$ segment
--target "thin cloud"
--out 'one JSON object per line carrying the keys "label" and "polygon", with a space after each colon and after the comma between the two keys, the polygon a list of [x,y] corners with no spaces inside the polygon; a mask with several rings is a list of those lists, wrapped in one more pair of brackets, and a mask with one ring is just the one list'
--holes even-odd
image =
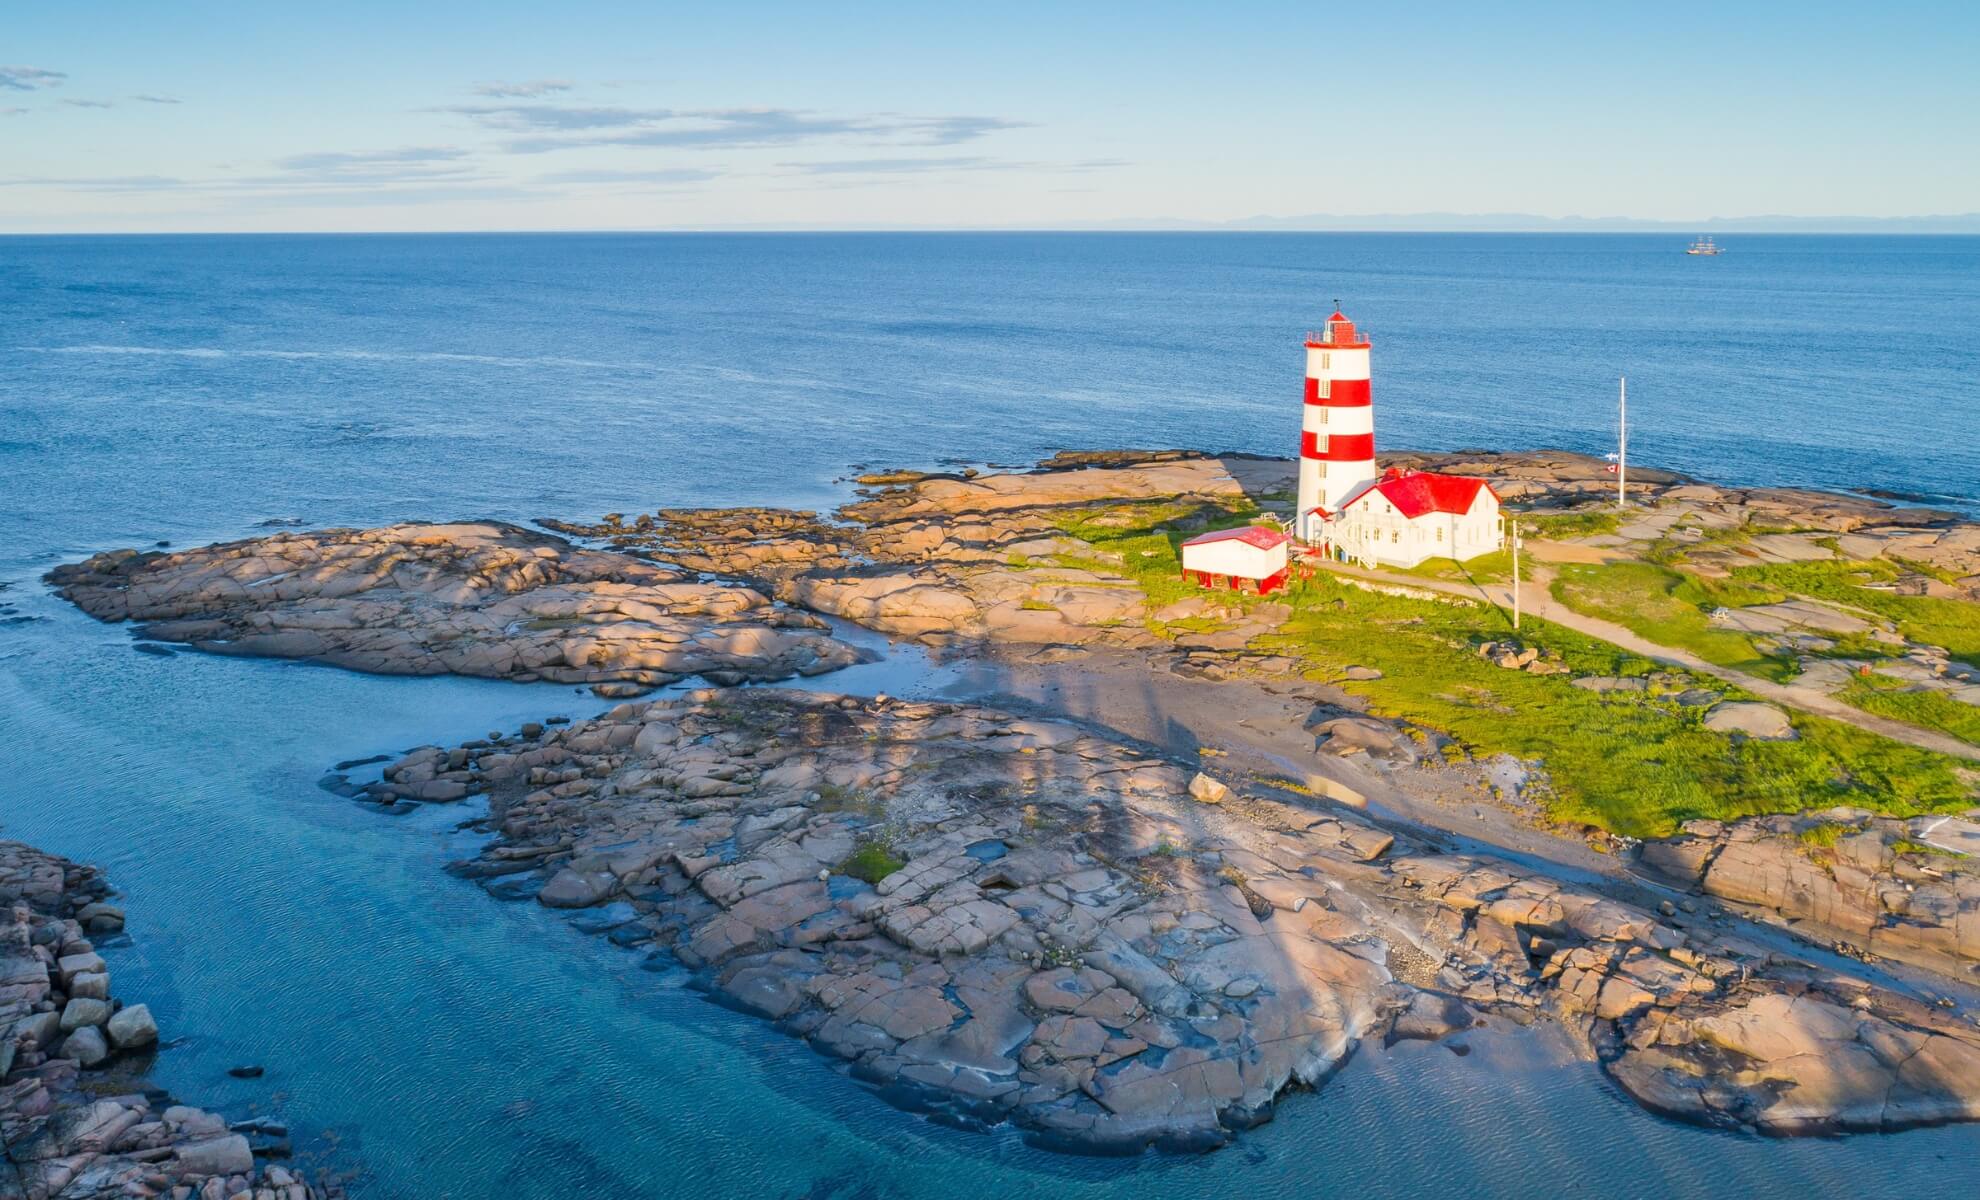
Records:
{"label": "thin cloud", "polygon": [[376,166],[239,177],[235,182],[242,186],[279,188],[302,187],[332,187],[357,188],[378,185],[413,183],[447,184],[486,181],[492,176],[468,166],[440,166],[409,164],[381,164]]}
{"label": "thin cloud", "polygon": [[465,117],[486,128],[519,135],[502,144],[510,153],[533,154],[585,146],[614,146],[718,149],[763,147],[832,139],[914,145],[954,145],[1025,124],[994,117],[965,116],[921,117],[888,114],[839,116],[785,108],[679,109],[545,104],[458,105],[441,110]]}
{"label": "thin cloud", "polygon": [[13,107],[0,108],[0,116],[15,116],[27,113],[29,109],[18,106],[11,106]]}
{"label": "thin cloud", "polygon": [[1024,170],[1043,172],[1077,172],[1107,169],[1128,165],[1124,159],[1092,159],[1061,163],[1003,159],[980,156],[925,156],[781,163],[781,167],[796,174],[822,176],[837,175],[882,175],[953,171]]}
{"label": "thin cloud", "polygon": [[492,200],[541,200],[543,192],[508,184],[474,182],[460,185],[420,187],[374,187],[350,190],[324,189],[275,190],[243,195],[245,201],[271,206],[302,207],[327,204],[339,207],[359,207],[451,203]]}
{"label": "thin cloud", "polygon": [[676,119],[681,115],[665,109],[633,109],[621,107],[581,107],[535,104],[531,105],[463,105],[441,110],[468,117],[489,128],[512,131],[529,130],[569,131],[640,126]]}
{"label": "thin cloud", "polygon": [[0,66],[0,88],[12,90],[31,91],[59,86],[68,76],[63,72],[27,66]]}
{"label": "thin cloud", "polygon": [[1028,127],[1028,123],[986,117],[955,116],[920,120],[912,123],[912,127],[920,130],[918,144],[941,146],[957,144],[977,139],[993,132]]}
{"label": "thin cloud", "polygon": [[561,184],[633,184],[670,185],[702,182],[719,177],[719,171],[695,168],[663,168],[648,170],[612,170],[608,169],[576,170],[545,174],[537,177],[539,182]]}
{"label": "thin cloud", "polygon": [[78,177],[43,177],[8,179],[0,179],[0,187],[42,187],[78,191],[122,192],[176,190],[191,186],[186,180],[166,176],[144,175],[140,176]]}
{"label": "thin cloud", "polygon": [[273,188],[313,187],[348,188],[403,184],[451,185],[486,182],[489,177],[467,160],[468,150],[447,146],[423,146],[359,152],[319,152],[294,155],[274,161],[281,175],[248,177],[239,181],[243,185]]}
{"label": "thin cloud", "polygon": [[126,176],[122,177],[0,179],[0,188],[47,188],[70,192],[127,195],[167,195],[204,198],[201,203],[211,203],[213,197],[224,197],[228,202],[272,207],[365,207],[431,204],[468,201],[541,199],[543,191],[475,177],[438,181],[378,179],[320,179],[309,177],[275,176],[198,180],[166,176]]}
{"label": "thin cloud", "polygon": [[283,170],[292,172],[335,173],[368,172],[383,167],[452,163],[467,157],[468,151],[457,147],[425,146],[375,151],[349,152],[320,152],[295,155],[277,160],[274,165]]}
{"label": "thin cloud", "polygon": [[164,105],[177,105],[183,102],[177,98],[148,94],[139,94],[132,97],[132,99],[146,103]]}
{"label": "thin cloud", "polygon": [[540,79],[531,81],[486,83],[478,85],[471,90],[476,94],[492,98],[510,99],[521,98],[535,98],[569,91],[573,86],[570,81],[562,79]]}
{"label": "thin cloud", "polygon": [[60,102],[68,106],[90,109],[107,109],[114,106],[112,102],[107,101],[84,99],[65,99]]}
{"label": "thin cloud", "polygon": [[896,174],[938,171],[1003,169],[1030,165],[976,156],[871,159],[784,163],[779,165],[800,174],[817,175],[860,174]]}
{"label": "thin cloud", "polygon": [[0,187],[44,187],[87,192],[188,192],[266,198],[278,195],[357,196],[362,193],[417,189],[422,195],[450,190],[469,198],[501,183],[464,161],[467,151],[452,147],[412,147],[378,151],[309,153],[292,156],[273,162],[274,173],[223,176],[201,179],[156,175],[33,178],[0,180]]}

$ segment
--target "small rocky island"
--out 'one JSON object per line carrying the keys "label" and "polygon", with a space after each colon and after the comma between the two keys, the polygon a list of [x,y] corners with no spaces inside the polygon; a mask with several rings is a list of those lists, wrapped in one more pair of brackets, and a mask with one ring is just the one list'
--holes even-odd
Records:
{"label": "small rocky island", "polygon": [[852,649],[820,632],[823,621],[771,603],[749,588],[712,585],[639,559],[584,549],[513,526],[486,523],[287,533],[169,556],[106,554],[49,576],[69,598],[99,619],[144,621],[150,637],[229,654],[308,659],[368,672],[410,675],[452,674],[529,681],[658,686],[692,675],[728,684],[822,673],[858,661]]}
{"label": "small rocky island", "polygon": [[242,1196],[257,1200],[323,1200],[343,1194],[336,1188],[321,1188],[281,1165],[262,1166],[257,1154],[277,1148],[261,1122],[232,1126],[218,1115],[177,1102],[142,1082],[143,1061],[158,1048],[159,1029],[145,1003],[123,1004],[112,994],[110,973],[90,938],[117,935],[125,917],[98,871],[13,842],[0,840],[0,1031],[0,1141],[0,1197],[34,1200],[167,1196],[180,1200]]}
{"label": "small rocky island", "polygon": [[[294,533],[172,553],[113,552],[51,573],[49,582],[92,616],[140,622],[140,637],[216,652],[314,660],[357,670],[561,681],[627,699],[697,676],[705,685],[451,747],[426,746],[336,787],[387,810],[476,798],[496,839],[457,869],[496,896],[570,911],[579,927],[691,969],[710,995],[805,1039],[894,1102],[968,1125],[1016,1124],[1043,1144],[1084,1153],[1216,1147],[1269,1115],[1287,1089],[1318,1086],[1365,1041],[1456,1038],[1477,1022],[1556,1023],[1645,1107],[1693,1121],[1778,1135],[1871,1131],[1980,1118],[1980,870],[1976,755],[1961,753],[1962,706],[1980,699],[1959,612],[1889,601],[1915,595],[1957,607],[1980,598],[1980,528],[1947,513],[1818,493],[1725,488],[1643,471],[1635,511],[1618,520],[1601,463],[1565,454],[1390,456],[1393,463],[1484,475],[1541,531],[1554,608],[1512,632],[1491,579],[1324,570],[1282,597],[1200,592],[1175,577],[1177,538],[1285,510],[1291,471],[1283,461],[1169,451],[1064,454],[1032,471],[876,474],[833,516],[773,509],[676,510],[525,528],[488,522]],[[965,696],[910,700],[762,686],[830,672],[863,658],[824,617],[917,641],[976,672]],[[1613,587],[1655,569],[1724,599],[1732,637],[1648,649]]]}

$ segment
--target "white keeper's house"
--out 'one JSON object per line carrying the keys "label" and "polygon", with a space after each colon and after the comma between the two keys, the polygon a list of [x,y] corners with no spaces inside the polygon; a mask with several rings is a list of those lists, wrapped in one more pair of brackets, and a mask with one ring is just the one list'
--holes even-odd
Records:
{"label": "white keeper's house", "polygon": [[1340,560],[1379,566],[1413,567],[1430,558],[1445,557],[1462,561],[1499,550],[1504,538],[1499,498],[1487,482],[1481,479],[1393,468],[1351,493],[1325,528],[1323,551]]}
{"label": "white keeper's house", "polygon": [[1413,567],[1434,556],[1465,560],[1498,550],[1504,541],[1499,497],[1483,479],[1394,469],[1378,476],[1375,465],[1369,337],[1337,308],[1321,331],[1309,335],[1294,532],[1310,549],[1335,560],[1373,566]]}

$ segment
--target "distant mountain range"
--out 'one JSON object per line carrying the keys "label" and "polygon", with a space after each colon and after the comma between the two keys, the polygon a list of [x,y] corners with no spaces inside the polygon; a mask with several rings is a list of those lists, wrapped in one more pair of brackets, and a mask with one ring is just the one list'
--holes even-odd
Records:
{"label": "distant mountain range", "polygon": [[1677,221],[1621,217],[1553,217],[1516,213],[1475,214],[1431,212],[1403,214],[1312,214],[1289,216],[1262,215],[1221,222],[1168,219],[1122,219],[1065,226],[1069,228],[1131,230],[1207,230],[1338,232],[1520,232],[1861,233],[1980,234],[1980,213],[1887,217],[1762,215]]}

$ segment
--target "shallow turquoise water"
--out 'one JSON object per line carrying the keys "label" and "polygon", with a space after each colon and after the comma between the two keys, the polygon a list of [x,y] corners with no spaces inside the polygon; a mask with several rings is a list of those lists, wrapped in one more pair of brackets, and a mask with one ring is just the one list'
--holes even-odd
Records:
{"label": "shallow turquoise water", "polygon": [[[1682,379],[1692,329],[1636,295],[1676,295],[1729,346],[1767,349],[1715,375],[1770,412],[1831,387],[1842,365],[1815,336],[1853,304],[1919,349],[1882,421],[1935,431],[1916,440],[1818,420],[1694,414],[1664,440],[1738,477],[1803,482],[1826,463],[1851,464],[1879,484],[1971,493],[1966,395],[1980,320],[1928,329],[1913,318],[1974,311],[1971,243],[1781,240],[1779,270],[1701,289],[1633,239],[1302,241],[1267,255],[1268,239],[862,243],[705,240],[436,239],[0,241],[0,583],[0,747],[0,833],[103,865],[128,896],[133,944],[108,951],[119,993],[149,1001],[174,1044],[156,1065],[164,1085],[235,1114],[271,1110],[364,1174],[360,1196],[1100,1197],[1459,1195],[1948,1195],[1980,1186],[1980,1130],[1781,1144],[1695,1130],[1643,1114],[1542,1034],[1473,1034],[1468,1057],[1426,1045],[1364,1051],[1317,1096],[1300,1096],[1231,1149],[1196,1159],[1081,1160],[1035,1153],[1013,1136],[959,1133],[889,1109],[799,1043],[711,1004],[535,906],[498,904],[439,868],[473,848],[461,807],[379,818],[315,786],[328,764],[599,706],[566,687],[364,677],[302,665],[133,653],[127,631],[95,624],[50,598],[37,580],[46,567],[109,546],[247,536],[266,517],[366,523],[402,517],[579,515],[681,502],[831,502],[831,480],[855,461],[1025,457],[1064,445],[1122,441],[1276,446],[1262,420],[1296,396],[1298,360],[1275,341],[1358,277],[1397,349],[1393,428],[1411,412],[1454,414],[1442,444],[1539,440],[1472,401],[1459,336],[1493,306],[1530,314],[1544,295],[1576,361],[1546,376],[1567,432],[1600,449],[1602,405],[1574,426],[1577,372],[1606,400],[1604,344],[1646,345]],[[902,691],[904,677],[872,669],[846,685]],[[268,1066],[259,1082],[225,1076],[246,1061]]]}

